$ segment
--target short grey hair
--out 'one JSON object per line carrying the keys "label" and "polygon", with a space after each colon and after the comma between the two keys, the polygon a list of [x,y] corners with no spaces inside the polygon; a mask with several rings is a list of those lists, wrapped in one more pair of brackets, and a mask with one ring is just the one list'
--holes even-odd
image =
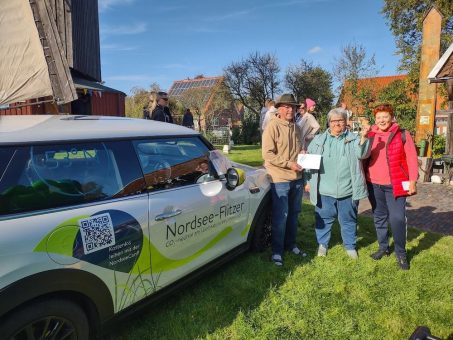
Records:
{"label": "short grey hair", "polygon": [[330,122],[332,116],[334,115],[338,115],[342,117],[346,122],[347,120],[348,114],[346,110],[342,108],[335,108],[331,110],[330,110],[327,116],[327,121]]}

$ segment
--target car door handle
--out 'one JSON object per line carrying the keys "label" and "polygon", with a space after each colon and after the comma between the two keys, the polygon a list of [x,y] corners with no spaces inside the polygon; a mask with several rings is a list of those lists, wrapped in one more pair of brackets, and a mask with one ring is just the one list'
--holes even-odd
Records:
{"label": "car door handle", "polygon": [[182,212],[182,210],[178,209],[176,210],[171,212],[165,213],[160,214],[155,217],[155,220],[158,221],[164,220],[181,214]]}

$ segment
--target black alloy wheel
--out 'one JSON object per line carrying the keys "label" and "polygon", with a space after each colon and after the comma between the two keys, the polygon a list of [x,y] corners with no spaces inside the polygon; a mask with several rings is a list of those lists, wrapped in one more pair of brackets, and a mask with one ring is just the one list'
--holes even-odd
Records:
{"label": "black alloy wheel", "polygon": [[1,333],[6,339],[15,340],[56,339],[54,340],[82,340],[89,339],[89,325],[88,320],[82,308],[76,304],[68,300],[62,299],[51,299],[45,300],[28,305],[14,312],[8,317],[0,328]]}

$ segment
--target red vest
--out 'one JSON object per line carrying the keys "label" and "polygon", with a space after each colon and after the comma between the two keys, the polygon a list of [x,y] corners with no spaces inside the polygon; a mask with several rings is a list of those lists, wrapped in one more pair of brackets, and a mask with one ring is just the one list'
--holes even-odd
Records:
{"label": "red vest", "polygon": [[[389,171],[391,182],[393,189],[393,194],[395,198],[403,196],[408,196],[408,192],[403,189],[402,185],[402,181],[409,181],[409,174],[401,131],[398,126],[395,124],[389,128],[391,133],[386,146],[386,154]],[[376,134],[373,132],[368,133],[368,137],[372,138]]]}

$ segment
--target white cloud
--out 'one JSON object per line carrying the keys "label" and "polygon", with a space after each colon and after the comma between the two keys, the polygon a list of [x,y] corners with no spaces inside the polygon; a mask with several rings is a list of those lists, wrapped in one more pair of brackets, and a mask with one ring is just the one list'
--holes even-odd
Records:
{"label": "white cloud", "polygon": [[119,5],[127,5],[131,4],[136,0],[99,0],[98,2],[98,6],[100,11],[103,11],[112,7]]}
{"label": "white cloud", "polygon": [[313,54],[318,53],[322,51],[322,48],[320,46],[317,46],[313,47],[310,49],[308,51],[309,54]]}
{"label": "white cloud", "polygon": [[147,29],[147,24],[143,22],[139,22],[131,25],[103,26],[101,28],[101,34],[106,35],[129,35],[142,33],[146,31]]}
{"label": "white cloud", "polygon": [[206,17],[205,21],[216,21],[229,20],[237,18],[246,16],[252,12],[252,10],[243,10],[239,11],[228,13],[218,16]]}
{"label": "white cloud", "polygon": [[101,45],[101,50],[108,51],[129,51],[136,50],[139,48],[136,46],[129,46],[117,44],[105,44]]}

